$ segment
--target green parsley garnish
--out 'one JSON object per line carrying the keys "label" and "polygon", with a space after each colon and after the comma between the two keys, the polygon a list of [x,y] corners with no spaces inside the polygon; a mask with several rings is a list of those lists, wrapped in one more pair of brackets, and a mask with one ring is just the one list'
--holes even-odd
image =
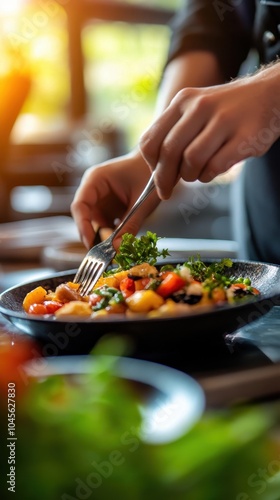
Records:
{"label": "green parsley garnish", "polygon": [[197,281],[203,282],[209,279],[214,279],[220,283],[221,279],[224,284],[224,277],[225,279],[224,273],[226,268],[232,267],[233,263],[230,258],[225,258],[218,262],[214,262],[207,265],[201,260],[199,255],[196,257],[191,257],[184,265],[189,268],[194,279],[199,280]]}
{"label": "green parsley garnish", "polygon": [[157,243],[160,238],[154,233],[147,231],[146,234],[136,238],[134,235],[127,233],[124,234],[117,254],[114,260],[122,270],[127,270],[134,266],[146,262],[152,265],[156,264],[158,257],[166,258],[169,254],[168,250],[166,249],[159,251],[157,247]]}

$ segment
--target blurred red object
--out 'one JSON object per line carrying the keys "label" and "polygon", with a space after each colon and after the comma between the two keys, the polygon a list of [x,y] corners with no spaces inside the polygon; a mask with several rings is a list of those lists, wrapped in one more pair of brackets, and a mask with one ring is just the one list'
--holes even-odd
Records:
{"label": "blurred red object", "polygon": [[35,358],[40,358],[40,352],[34,341],[25,338],[18,339],[15,343],[9,335],[2,334],[0,338],[0,401],[5,403],[7,392],[9,387],[15,387],[17,396],[21,396],[26,391],[29,384],[22,365]]}

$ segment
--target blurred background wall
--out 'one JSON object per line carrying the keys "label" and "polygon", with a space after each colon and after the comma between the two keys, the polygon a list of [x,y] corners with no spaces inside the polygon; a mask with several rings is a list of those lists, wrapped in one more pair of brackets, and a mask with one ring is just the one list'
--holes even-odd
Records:
{"label": "blurred background wall", "polygon": [[[168,23],[180,5],[180,0],[11,0],[0,2],[0,188],[1,199],[0,221],[5,222],[43,216],[67,214],[75,191],[86,168],[109,158],[123,154],[135,145],[139,136],[152,120],[155,100],[168,49],[170,34]],[[231,238],[228,208],[228,186],[232,179],[232,174],[217,181],[213,191],[199,183],[187,188],[180,185],[164,209],[166,236],[221,238]],[[161,218],[162,214],[159,210],[155,216]]]}

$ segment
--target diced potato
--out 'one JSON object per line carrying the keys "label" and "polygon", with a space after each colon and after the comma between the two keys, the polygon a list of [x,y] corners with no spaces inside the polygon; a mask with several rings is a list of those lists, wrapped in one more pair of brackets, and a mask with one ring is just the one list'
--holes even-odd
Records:
{"label": "diced potato", "polygon": [[201,283],[192,282],[187,288],[187,291],[188,295],[198,295],[198,296],[203,294],[203,288]]}
{"label": "diced potato", "polygon": [[27,313],[29,309],[32,304],[42,303],[45,299],[47,294],[47,292],[42,286],[38,286],[27,294],[24,299],[23,302],[23,308]]}
{"label": "diced potato", "polygon": [[124,303],[113,303],[115,304],[108,305],[106,308],[107,312],[110,314],[124,314],[126,310],[126,307]]}
{"label": "diced potato", "polygon": [[134,312],[138,312],[143,313],[148,312],[152,310],[157,309],[164,303],[164,299],[160,296],[154,291],[150,290],[139,290],[125,300],[130,310]]}
{"label": "diced potato", "polygon": [[72,301],[70,302],[65,304],[59,309],[55,312],[56,317],[71,316],[91,316],[92,312],[92,310],[88,302],[78,301]]}
{"label": "diced potato", "polygon": [[94,318],[99,318],[106,317],[110,314],[104,309],[98,311],[92,312],[91,317]]}
{"label": "diced potato", "polygon": [[155,318],[159,317],[177,315],[182,314],[186,314],[190,311],[192,310],[192,306],[191,306],[187,304],[182,304],[176,303],[171,299],[167,299],[165,303],[160,307],[157,310],[153,310],[149,312],[148,317],[151,318]]}

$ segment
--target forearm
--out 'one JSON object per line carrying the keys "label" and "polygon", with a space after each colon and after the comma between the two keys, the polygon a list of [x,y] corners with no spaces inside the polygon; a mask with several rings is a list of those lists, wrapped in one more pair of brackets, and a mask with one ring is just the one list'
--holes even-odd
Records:
{"label": "forearm", "polygon": [[171,61],[166,68],[159,93],[156,108],[156,116],[159,116],[162,112],[169,104],[175,95],[182,89],[188,87],[206,87],[224,83],[224,77],[217,58],[213,53],[205,51],[192,51],[179,56]]}

